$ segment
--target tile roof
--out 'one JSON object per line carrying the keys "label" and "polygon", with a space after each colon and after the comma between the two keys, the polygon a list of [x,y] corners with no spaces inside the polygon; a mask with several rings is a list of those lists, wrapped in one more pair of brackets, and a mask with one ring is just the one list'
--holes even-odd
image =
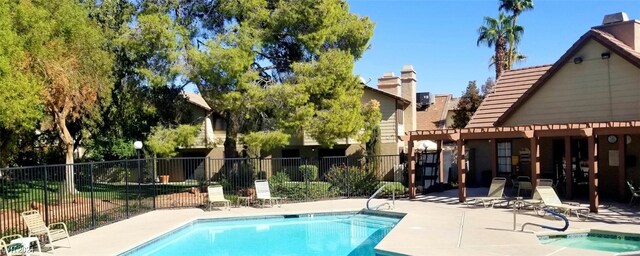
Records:
{"label": "tile roof", "polygon": [[452,111],[457,109],[459,101],[460,98],[451,98],[449,101],[448,105],[447,107],[449,111]]}
{"label": "tile roof", "polygon": [[502,113],[499,116],[497,112],[492,112],[491,116],[498,115],[495,119],[494,125],[486,123],[489,118],[484,110],[481,116],[482,118],[473,123],[474,127],[480,127],[478,125],[487,126],[485,125],[495,126],[499,126],[507,120],[518,108],[553,76],[566,63],[570,62],[570,59],[586,44],[591,40],[596,41],[640,69],[640,53],[608,33],[597,29],[591,29],[578,39],[554,64],[550,67],[546,73],[537,79],[534,84],[529,86],[523,93],[520,93],[519,98],[509,104],[506,108],[501,108]]}
{"label": "tile roof", "polygon": [[427,130],[442,129],[446,120],[447,107],[452,95],[435,95],[434,104],[429,106],[424,110],[418,110],[416,113],[416,126],[417,130]]}
{"label": "tile roof", "polygon": [[211,110],[211,109],[204,99],[200,94],[197,94],[189,92],[183,92],[183,95],[186,97],[187,101],[191,103],[208,111]]}
{"label": "tile roof", "polygon": [[371,90],[371,91],[379,93],[392,98],[400,101],[403,102],[404,106],[406,106],[410,105],[411,101],[402,97],[396,95],[379,89],[365,85],[364,88],[364,89]]}
{"label": "tile roof", "polygon": [[509,70],[502,74],[494,87],[494,91],[485,98],[465,128],[493,127],[498,118],[518,100],[537,80],[551,68],[551,65],[544,65],[542,66],[537,66],[520,69]]}

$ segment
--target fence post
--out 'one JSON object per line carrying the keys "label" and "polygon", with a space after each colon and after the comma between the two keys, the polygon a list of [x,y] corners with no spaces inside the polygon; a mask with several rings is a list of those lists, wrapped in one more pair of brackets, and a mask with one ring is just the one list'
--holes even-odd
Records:
{"label": "fence post", "polygon": [[124,162],[125,166],[125,211],[126,217],[128,220],[129,216],[129,180],[128,182],[129,176],[128,161],[125,160]]}
{"label": "fence post", "polygon": [[142,177],[141,164],[141,160],[138,155],[137,161],[138,173],[138,192],[137,196],[138,200],[138,209],[139,211],[142,207],[142,200],[141,202],[142,194],[142,189],[141,185]]}
{"label": "fence post", "polygon": [[308,168],[308,160],[307,158],[303,158],[303,165],[305,166],[304,171],[302,174],[305,181],[306,192],[305,195],[305,201],[308,201],[309,199],[309,179],[308,171],[310,171],[306,168]]}
{"label": "fence post", "polygon": [[348,172],[349,172],[350,168],[349,167],[351,166],[350,162],[350,158],[347,157],[346,162],[345,176],[346,180],[347,188],[347,197],[350,198],[351,196],[351,185],[352,185],[350,180],[350,176]]}
{"label": "fence post", "polygon": [[156,199],[157,191],[156,180],[157,176],[156,169],[156,159],[154,154],[153,163],[153,167],[152,188],[152,204],[153,210],[156,210]]}
{"label": "fence post", "polygon": [[45,218],[45,222],[48,226],[49,222],[49,212],[48,207],[49,203],[48,196],[48,166],[45,165],[44,178],[44,204]]}
{"label": "fence post", "polygon": [[90,163],[90,189],[91,209],[91,229],[95,229],[96,227],[96,222],[95,203],[94,184],[94,176],[93,163]]}

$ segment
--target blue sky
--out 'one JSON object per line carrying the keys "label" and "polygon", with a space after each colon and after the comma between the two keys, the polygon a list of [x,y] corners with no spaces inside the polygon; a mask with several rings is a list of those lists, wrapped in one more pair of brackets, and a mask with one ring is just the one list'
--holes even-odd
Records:
{"label": "blue sky", "polygon": [[[493,50],[484,46],[476,47],[477,30],[482,24],[484,16],[497,16],[498,0],[348,0],[352,12],[364,16],[369,16],[376,24],[370,48],[356,64],[354,72],[362,76],[366,79],[371,78],[370,86],[376,86],[377,80],[385,71],[392,71],[398,75],[404,64],[412,64],[418,75],[418,92],[426,91],[440,94],[449,93],[459,96],[470,80],[477,80],[479,86],[489,77],[495,74],[493,70],[488,68],[489,58],[493,54]],[[623,11],[627,13],[630,19],[640,19],[640,0],[534,0],[534,10],[523,13],[517,21],[526,29],[518,50],[528,57],[526,61],[515,66],[515,68],[554,63],[578,38],[593,26],[600,25],[605,14]]]}

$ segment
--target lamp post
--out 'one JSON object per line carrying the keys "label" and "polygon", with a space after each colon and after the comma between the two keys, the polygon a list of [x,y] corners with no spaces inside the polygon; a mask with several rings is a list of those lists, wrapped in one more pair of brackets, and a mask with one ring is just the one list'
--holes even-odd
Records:
{"label": "lamp post", "polygon": [[140,141],[135,141],[134,143],[134,147],[136,151],[137,155],[138,169],[138,196],[139,208],[141,205],[141,183],[142,179],[140,159],[140,151],[143,147],[143,143]]}

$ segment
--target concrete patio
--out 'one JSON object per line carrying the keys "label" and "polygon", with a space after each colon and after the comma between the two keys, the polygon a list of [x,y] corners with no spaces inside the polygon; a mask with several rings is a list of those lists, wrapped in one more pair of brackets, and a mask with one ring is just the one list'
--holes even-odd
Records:
{"label": "concrete patio", "polygon": [[[513,210],[506,208],[495,208],[469,207],[457,203],[457,198],[452,196],[452,190],[446,192],[422,196],[414,200],[396,200],[394,211],[408,213],[375,249],[387,252],[410,255],[603,255],[614,255],[613,253],[545,245],[540,244],[536,235],[551,232],[530,225],[522,232],[513,230]],[[65,240],[59,242],[55,253],[43,252],[42,255],[116,255],[197,218],[209,218],[317,212],[352,211],[363,209],[366,199],[344,199],[340,200],[285,204],[280,208],[259,208],[245,207],[233,208],[229,211],[193,209],[158,210],[71,237],[72,247],[67,249]],[[568,232],[594,228],[615,231],[640,233],[640,208],[611,205],[601,206],[599,214],[591,214],[588,221],[579,220],[575,217],[570,218],[571,224]],[[562,222],[548,218],[539,217],[533,211],[522,211],[517,216],[517,230],[526,222],[532,222],[554,226],[561,226]],[[469,194],[482,193],[482,190],[470,189]],[[374,204],[382,203],[385,199],[376,199]]]}

